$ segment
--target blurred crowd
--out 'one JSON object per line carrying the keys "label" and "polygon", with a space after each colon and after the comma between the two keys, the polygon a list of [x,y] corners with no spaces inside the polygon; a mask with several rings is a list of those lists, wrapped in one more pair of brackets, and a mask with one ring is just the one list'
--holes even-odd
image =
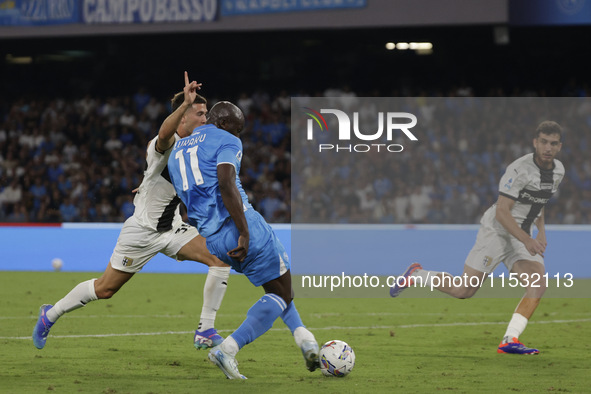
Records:
{"label": "blurred crowd", "polygon": [[[160,125],[170,112],[170,100],[153,97],[143,88],[131,96],[102,98],[87,96],[72,100],[20,98],[12,102],[0,102],[0,222],[121,222],[134,213],[133,191],[141,182],[145,165],[145,151],[148,141],[157,135]],[[258,92],[250,95],[242,94],[236,99],[246,115],[247,127],[244,132],[244,156],[241,178],[252,202],[272,222],[290,222],[289,114],[290,110],[290,97],[284,92],[274,97]],[[209,99],[209,107],[215,103],[215,99]]]}
{"label": "blurred crowd", "polygon": [[[519,122],[501,121],[512,118],[492,111],[481,103],[469,108],[479,108],[467,116],[446,118],[429,124],[420,144],[388,161],[370,153],[360,160],[352,155],[328,156],[328,163],[306,158],[295,175],[292,194],[291,92],[283,91],[276,94],[257,91],[242,93],[234,98],[224,98],[236,102],[246,114],[246,128],[242,135],[244,151],[240,177],[252,203],[270,223],[475,223],[496,198],[499,179],[507,164],[531,150],[533,131],[543,114],[526,111]],[[39,99],[24,97],[8,102],[0,102],[0,222],[122,222],[133,213],[133,191],[141,182],[145,165],[145,149],[149,140],[157,134],[160,124],[171,111],[167,99],[154,97],[141,88],[134,95],[119,97],[80,97],[76,99]],[[580,106],[572,109],[572,124],[563,124],[566,131],[563,150],[559,157],[564,162],[567,172],[558,197],[553,199],[546,212],[547,224],[591,223],[591,164],[587,153],[591,143],[591,109]],[[438,105],[416,99],[413,108],[431,118]],[[314,96],[356,96],[347,90],[330,89]],[[446,95],[470,97],[471,91],[464,87]],[[453,106],[454,102],[441,99],[443,104]],[[487,122],[482,121],[483,114],[491,115]],[[208,97],[210,107],[217,99]]]}
{"label": "blurred crowd", "polygon": [[[325,99],[322,108],[339,108],[347,105],[357,111],[359,120],[368,114],[370,119],[363,133],[375,132],[377,125],[376,114],[401,109],[417,116],[418,124],[412,131],[419,141],[411,141],[400,132],[391,142],[403,147],[401,152],[394,153],[361,147],[361,152],[348,152],[348,141],[336,140],[335,133],[316,133],[312,144],[305,136],[294,143],[292,210],[294,223],[471,224],[479,222],[482,215],[498,198],[500,179],[508,165],[519,157],[532,152],[536,128],[543,120],[556,120],[563,128],[562,149],[558,156],[565,166],[566,176],[545,210],[546,224],[591,224],[591,163],[588,152],[591,142],[591,99],[579,97],[561,98],[535,97],[495,97],[479,98],[456,95],[452,97],[415,97],[383,99]],[[318,142],[341,147],[340,151],[326,150],[319,154]],[[331,123],[337,117],[325,114],[328,130],[337,130],[339,126]],[[294,128],[305,131],[305,126],[294,121]]]}

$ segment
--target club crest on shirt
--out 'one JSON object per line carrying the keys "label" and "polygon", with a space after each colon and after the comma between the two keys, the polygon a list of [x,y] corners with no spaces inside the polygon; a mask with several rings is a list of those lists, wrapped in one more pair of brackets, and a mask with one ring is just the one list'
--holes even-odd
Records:
{"label": "club crest on shirt", "polygon": [[133,259],[128,257],[124,257],[122,261],[123,266],[130,266],[132,265],[134,260]]}

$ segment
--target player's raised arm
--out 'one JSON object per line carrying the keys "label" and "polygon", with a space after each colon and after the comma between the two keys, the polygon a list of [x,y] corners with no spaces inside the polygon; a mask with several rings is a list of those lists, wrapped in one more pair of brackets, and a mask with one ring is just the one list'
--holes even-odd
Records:
{"label": "player's raised arm", "polygon": [[198,83],[195,81],[189,82],[188,74],[185,70],[184,76],[185,80],[185,86],[183,90],[184,94],[184,100],[182,104],[164,120],[160,128],[156,145],[156,149],[161,153],[162,153],[169,149],[174,143],[174,135],[186,110],[191,106],[197,94],[196,90],[200,88],[202,84]]}
{"label": "player's raised arm", "polygon": [[227,253],[227,255],[241,262],[247,257],[250,236],[247,222],[244,214],[242,198],[236,184],[236,171],[234,165],[222,163],[217,166],[217,174],[221,197],[225,206],[234,222],[239,232],[238,246]]}

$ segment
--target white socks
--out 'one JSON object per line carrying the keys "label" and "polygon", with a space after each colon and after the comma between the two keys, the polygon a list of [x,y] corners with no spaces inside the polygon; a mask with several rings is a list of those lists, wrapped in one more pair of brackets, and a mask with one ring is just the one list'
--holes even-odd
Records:
{"label": "white socks", "polygon": [[217,311],[220,307],[227,288],[227,284],[230,272],[230,267],[209,267],[208,273],[203,290],[203,304],[198,331],[204,331],[214,327],[214,322],[216,317]]}
{"label": "white socks", "polygon": [[513,337],[518,338],[522,334],[526,327],[529,320],[522,315],[518,313],[514,313],[510,321],[506,332],[504,336],[504,340],[511,341]]}
{"label": "white socks", "polygon": [[222,351],[232,356],[233,357],[235,357],[239,350],[240,350],[238,344],[231,335],[224,340],[220,346]]}
{"label": "white socks", "polygon": [[[420,287],[432,287],[433,285],[432,281],[434,276],[436,276],[440,274],[442,274],[442,272],[432,271],[422,269],[418,269],[413,272],[411,276],[419,277],[423,280],[421,281],[415,280],[415,284],[419,286]],[[438,280],[438,283],[441,284],[441,280]]]}
{"label": "white socks", "polygon": [[56,303],[47,313],[47,317],[49,321],[54,322],[64,314],[80,308],[86,305],[87,303],[98,299],[95,292],[94,286],[95,278],[90,280],[86,281],[79,284],[75,287],[63,298]]}
{"label": "white socks", "polygon": [[314,336],[308,329],[303,326],[299,326],[301,327],[296,328],[293,334],[295,342],[298,347],[302,347],[301,346],[304,341],[312,341],[316,342],[316,340]]}

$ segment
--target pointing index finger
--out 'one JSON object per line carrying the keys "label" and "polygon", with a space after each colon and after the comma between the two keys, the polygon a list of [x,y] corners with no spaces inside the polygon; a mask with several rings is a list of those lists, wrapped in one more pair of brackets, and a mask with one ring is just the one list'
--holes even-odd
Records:
{"label": "pointing index finger", "polygon": [[186,71],[184,72],[185,86],[189,85],[189,83],[188,72]]}

